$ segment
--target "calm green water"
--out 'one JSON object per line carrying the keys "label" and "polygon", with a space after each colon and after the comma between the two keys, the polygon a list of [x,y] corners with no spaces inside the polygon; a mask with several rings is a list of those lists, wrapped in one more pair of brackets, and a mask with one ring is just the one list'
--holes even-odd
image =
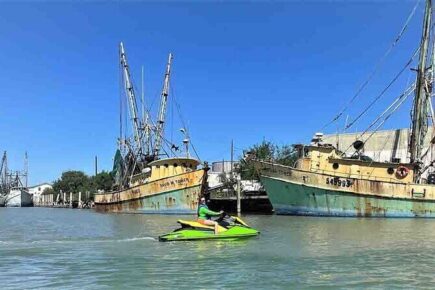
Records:
{"label": "calm green water", "polygon": [[235,242],[213,241],[162,243],[156,240],[157,236],[175,228],[176,216],[101,214],[86,210],[52,209],[40,208],[12,209],[0,208],[0,283],[2,289],[27,288],[83,288],[92,289],[163,288],[184,289],[199,288],[209,289],[224,288],[282,288],[293,289],[316,288],[371,289],[382,288],[435,288],[435,220],[413,219],[378,219],[322,218],[275,216],[246,216],[245,220],[263,233],[257,238]]}

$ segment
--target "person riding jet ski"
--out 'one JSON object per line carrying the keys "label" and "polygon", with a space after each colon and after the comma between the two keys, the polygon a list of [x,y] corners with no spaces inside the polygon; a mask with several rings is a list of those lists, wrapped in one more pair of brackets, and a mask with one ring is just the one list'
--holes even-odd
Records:
{"label": "person riding jet ski", "polygon": [[215,234],[219,233],[218,232],[218,224],[217,222],[210,219],[213,216],[219,216],[223,214],[223,211],[217,212],[210,210],[206,204],[206,200],[205,197],[201,197],[200,202],[198,206],[198,212],[197,210],[198,218],[198,222],[205,225],[213,225]]}

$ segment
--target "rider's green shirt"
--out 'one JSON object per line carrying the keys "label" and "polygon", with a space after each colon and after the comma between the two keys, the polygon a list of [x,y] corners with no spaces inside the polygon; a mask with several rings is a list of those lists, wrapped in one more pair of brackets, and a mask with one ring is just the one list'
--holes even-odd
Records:
{"label": "rider's green shirt", "polygon": [[210,216],[216,216],[220,215],[220,213],[209,210],[207,206],[205,205],[200,205],[198,209],[198,218],[201,219],[209,219]]}

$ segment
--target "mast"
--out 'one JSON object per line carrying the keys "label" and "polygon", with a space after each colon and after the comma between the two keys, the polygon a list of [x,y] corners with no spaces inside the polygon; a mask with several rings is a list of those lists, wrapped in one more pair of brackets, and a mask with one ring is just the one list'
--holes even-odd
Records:
{"label": "mast", "polygon": [[[8,172],[7,165],[7,158],[6,151],[4,151],[0,167],[0,183],[1,181],[0,188],[0,194],[8,192],[7,191],[7,183],[8,185],[7,178],[7,170]],[[2,192],[3,191],[5,192]]]}
{"label": "mast", "polygon": [[129,68],[123,44],[121,41],[120,46],[120,59],[122,67],[124,78],[124,85],[126,93],[128,97],[132,122],[133,130],[136,146],[139,152],[143,153],[142,143],[142,139],[140,133],[140,121],[138,117],[136,98],[133,86],[131,80]]}
{"label": "mast", "polygon": [[161,100],[157,124],[154,148],[154,152],[153,153],[156,158],[158,157],[161,147],[162,139],[164,131],[164,127],[166,112],[168,93],[169,95],[169,83],[171,67],[171,63],[173,58],[172,53],[169,53],[167,66],[164,79],[164,83],[161,96]]}
{"label": "mast", "polygon": [[421,155],[423,147],[424,138],[427,132],[427,110],[428,100],[430,96],[429,86],[427,86],[427,80],[425,76],[428,52],[431,22],[432,12],[432,0],[427,0],[426,5],[423,25],[423,29],[420,47],[419,66],[418,64],[416,87],[412,115],[412,126],[409,149],[410,153],[410,161],[418,166],[414,174],[414,181],[419,180],[419,167],[418,163],[421,163]]}
{"label": "mast", "polygon": [[28,186],[28,155],[26,150],[24,160],[24,173],[25,183],[24,185],[26,189]]}
{"label": "mast", "polygon": [[142,89],[141,87],[142,95],[141,93],[142,105],[142,126],[145,132],[145,155],[148,156],[150,155],[150,138],[151,134],[150,130],[151,126],[149,123],[150,118],[149,117],[148,111],[146,110],[144,94],[144,68],[142,65],[141,79],[141,83]]}

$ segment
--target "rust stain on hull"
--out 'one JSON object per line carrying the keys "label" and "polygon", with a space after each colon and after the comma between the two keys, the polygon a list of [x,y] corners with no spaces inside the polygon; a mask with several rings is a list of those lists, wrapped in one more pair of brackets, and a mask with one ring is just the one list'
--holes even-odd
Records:
{"label": "rust stain on hull", "polygon": [[191,213],[196,211],[199,197],[204,193],[206,184],[206,170],[199,170],[157,180],[133,187],[125,190],[95,195],[95,203],[97,211],[112,212],[155,213]]}

